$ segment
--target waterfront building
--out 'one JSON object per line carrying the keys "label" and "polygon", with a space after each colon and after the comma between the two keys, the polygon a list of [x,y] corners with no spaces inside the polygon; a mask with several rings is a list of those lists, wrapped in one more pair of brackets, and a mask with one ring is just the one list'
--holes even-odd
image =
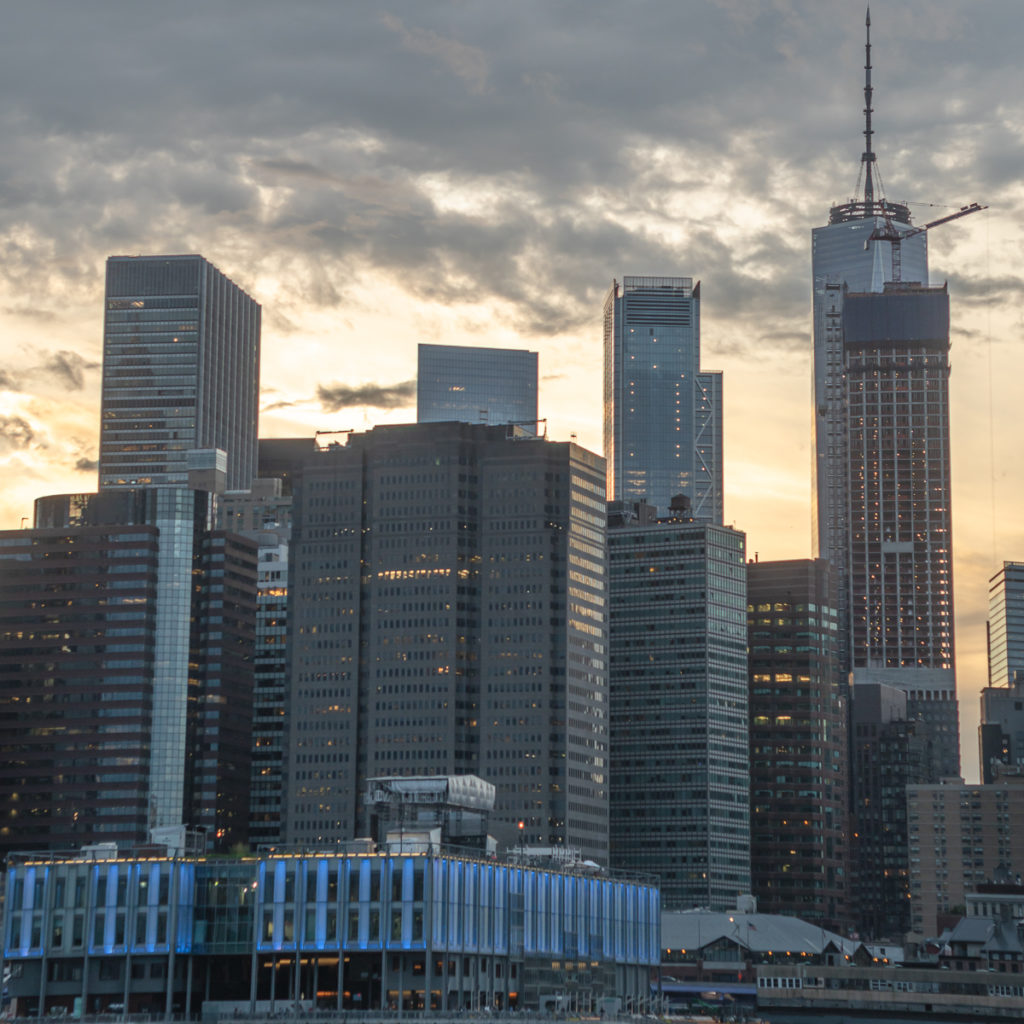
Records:
{"label": "waterfront building", "polygon": [[608,498],[615,501],[646,502],[667,515],[671,498],[682,493],[690,499],[693,518],[719,524],[723,522],[722,374],[703,371],[700,360],[700,283],[685,277],[628,277],[613,282],[604,304],[604,448],[608,471]]}
{"label": "waterfront building", "polygon": [[608,532],[610,653],[610,721],[611,863],[614,870],[658,873],[664,907],[674,909],[698,906],[720,909],[735,906],[736,896],[750,890],[750,770],[748,742],[745,535],[733,529],[692,520],[681,500],[669,516],[658,518],[652,505],[611,505]]}
{"label": "waterfront building", "polygon": [[494,427],[448,422],[385,427],[327,442],[305,462],[296,485],[289,573],[289,748],[286,839],[291,843],[322,844],[358,836],[359,798],[367,778],[388,775],[478,775],[497,787],[494,832],[502,842],[574,847],[596,862],[607,862],[607,652],[603,460],[574,444],[552,442]]}
{"label": "waterfront building", "polygon": [[584,864],[551,866],[462,854],[431,846],[415,854],[367,844],[358,852],[324,851],[226,859],[168,855],[156,846],[119,860],[109,849],[93,848],[76,857],[11,856],[0,933],[18,1015],[43,1017],[102,1012],[237,1016],[293,1014],[299,1009],[401,1011],[557,1010],[590,1016],[628,1006],[640,1010],[649,1006],[660,947],[660,899],[655,884],[609,877]]}
{"label": "waterfront building", "polygon": [[538,414],[538,353],[524,350],[430,344],[418,345],[417,423],[449,421],[492,425],[515,424],[532,433],[536,433]]}
{"label": "waterfront building", "polygon": [[832,930],[845,931],[849,924],[848,758],[846,689],[838,667],[839,622],[834,574],[824,559],[751,562],[747,563],[747,594],[750,706],[752,892],[764,914],[791,914]]}
{"label": "waterfront building", "polygon": [[107,260],[99,469],[100,488],[186,485],[188,478],[187,452],[196,449],[222,450],[228,489],[247,489],[255,475],[256,464],[261,306],[200,255],[165,256],[113,256]]}

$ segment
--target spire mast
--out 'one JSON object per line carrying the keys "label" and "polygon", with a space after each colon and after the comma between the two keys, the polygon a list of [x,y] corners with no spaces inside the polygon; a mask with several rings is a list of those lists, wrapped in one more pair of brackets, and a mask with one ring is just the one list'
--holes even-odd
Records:
{"label": "spire mast", "polygon": [[864,164],[864,193],[865,215],[870,216],[874,214],[874,169],[875,155],[872,149],[872,140],[873,132],[871,124],[872,107],[871,60],[870,27],[870,8],[867,8],[866,23],[866,43],[865,84],[864,88],[865,104],[864,112],[865,116],[865,150],[862,155],[862,164]]}

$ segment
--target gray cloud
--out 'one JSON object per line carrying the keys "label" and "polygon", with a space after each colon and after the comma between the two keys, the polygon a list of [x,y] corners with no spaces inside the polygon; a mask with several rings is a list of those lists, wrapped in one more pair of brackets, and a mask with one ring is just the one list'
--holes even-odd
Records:
{"label": "gray cloud", "polygon": [[[354,272],[384,272],[419,299],[493,305],[515,331],[553,335],[588,325],[610,276],[629,270],[691,274],[703,278],[709,307],[731,320],[753,349],[756,321],[806,319],[807,228],[854,188],[860,150],[861,20],[837,2],[765,5],[654,3],[645,6],[642,32],[633,11],[599,0],[501,5],[468,18],[461,4],[396,0],[383,15],[371,8],[339,11],[301,0],[289,7],[227,0],[212,12],[187,1],[163,16],[114,0],[97,17],[62,8],[60,38],[53,38],[45,1],[11,12],[0,82],[17,101],[0,119],[6,142],[0,161],[0,280],[37,295],[25,308],[45,308],[46,294],[98,292],[102,257],[110,252],[201,250],[227,264],[236,280],[269,276],[283,282],[273,315],[285,330],[308,304],[343,311]],[[1016,82],[1016,3],[992,0],[982,20],[952,0],[913,0],[886,13],[875,47],[877,147],[891,194],[935,201],[993,198],[1018,178],[1021,110]],[[700,193],[708,180],[736,201],[710,217]],[[955,99],[938,111],[932,101],[940,83],[956,83]],[[19,230],[31,222],[35,241]]]}
{"label": "gray cloud", "polygon": [[76,460],[75,469],[79,471],[94,471],[98,470],[98,460],[92,459],[85,457],[81,457]]}
{"label": "gray cloud", "polygon": [[68,351],[57,351],[49,356],[34,372],[43,373],[51,377],[59,384],[73,390],[81,390],[85,383],[85,371],[98,368],[100,363],[87,361],[77,353]]}
{"label": "gray cloud", "polygon": [[326,412],[336,412],[355,407],[371,407],[381,409],[391,409],[404,407],[410,403],[416,394],[416,382],[412,380],[392,385],[368,384],[353,386],[348,386],[337,384],[317,385],[317,397]]}
{"label": "gray cloud", "polygon": [[36,434],[29,422],[19,416],[0,416],[0,453],[6,453],[16,450],[29,448],[36,439]]}

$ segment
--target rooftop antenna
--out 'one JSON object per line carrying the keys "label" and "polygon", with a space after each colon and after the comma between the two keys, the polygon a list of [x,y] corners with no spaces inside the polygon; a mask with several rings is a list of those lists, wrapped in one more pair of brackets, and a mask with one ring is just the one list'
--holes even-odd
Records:
{"label": "rooftop antenna", "polygon": [[876,158],[872,148],[872,138],[873,132],[871,124],[872,107],[871,60],[870,27],[870,9],[868,6],[866,18],[866,43],[865,84],[864,88],[865,104],[864,112],[865,116],[865,150],[862,155],[862,162],[865,171],[864,194],[865,214],[870,215],[873,211],[874,203],[873,184],[874,174],[873,167]]}

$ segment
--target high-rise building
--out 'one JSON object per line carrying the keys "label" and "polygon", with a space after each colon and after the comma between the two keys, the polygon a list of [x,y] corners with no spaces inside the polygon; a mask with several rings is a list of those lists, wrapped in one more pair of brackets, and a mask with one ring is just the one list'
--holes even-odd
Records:
{"label": "high-rise building", "polygon": [[258,546],[257,608],[252,711],[252,744],[249,841],[251,847],[281,843],[285,793],[284,778],[285,721],[287,698],[287,650],[288,554],[291,535],[292,482],[305,457],[315,449],[309,438],[259,440],[259,478],[255,480],[251,491],[226,493],[217,503],[218,526],[252,539]]}
{"label": "high-rise building", "polygon": [[450,421],[494,425],[515,423],[535,433],[538,415],[538,353],[524,350],[427,344],[420,344],[418,348],[417,419],[419,423]]}
{"label": "high-rise building", "polygon": [[949,306],[945,288],[928,288],[926,232],[912,227],[908,209],[874,194],[879,182],[873,148],[870,37],[868,33],[865,69],[865,145],[862,155],[863,197],[832,207],[829,226],[813,230],[813,283],[816,553],[831,562],[838,576],[842,663],[853,683],[894,685],[908,693],[908,717],[925,724],[932,734],[927,777],[935,781],[959,773],[958,720],[954,666],[949,448]]}
{"label": "high-rise building", "polygon": [[928,757],[920,723],[909,718],[907,693],[900,689],[875,682],[854,687],[851,700],[851,789],[852,907],[857,927],[864,937],[897,939],[909,929],[909,862],[907,806],[907,786],[927,783],[926,765]]}
{"label": "high-rise building", "polygon": [[853,685],[880,683],[898,687],[908,695],[908,716],[922,723],[928,750],[926,778],[933,781],[959,774],[959,730],[954,664],[949,407],[949,313],[947,289],[888,283],[882,293],[846,293],[842,318],[848,434],[849,496],[849,547],[846,561],[850,599],[850,658]]}
{"label": "high-rise building", "polygon": [[196,449],[218,449],[225,453],[226,485],[231,490],[246,489],[255,475],[261,307],[200,255],[112,257],[107,260],[99,472],[100,488],[184,485],[188,482],[187,452]]}
{"label": "high-rise building", "polygon": [[508,433],[506,427],[446,423],[377,427],[311,454],[296,482],[289,575],[289,689],[287,841],[320,844],[354,837],[362,815],[358,802],[366,778],[400,775],[478,775],[498,789],[492,823],[499,840],[574,847],[596,861],[607,861],[607,703],[604,460],[573,444]]}
{"label": "high-rise building", "polygon": [[255,612],[255,548],[241,537],[208,528],[209,494],[178,487],[39,498],[33,529],[0,532],[0,704],[5,708],[0,739],[9,755],[0,774],[0,847],[61,849],[91,841],[141,842],[149,828],[184,825],[204,828],[212,845],[225,849],[247,837],[253,647]]}
{"label": "high-rise building", "polygon": [[1017,672],[1024,680],[1024,562],[1004,561],[1000,570],[993,575],[989,582],[989,611],[987,625],[988,681],[990,687],[1005,687],[1014,682]]}
{"label": "high-rise building", "polygon": [[838,664],[839,625],[834,576],[827,561],[820,559],[747,563],[750,711],[752,891],[762,913],[794,915],[844,933],[849,926],[848,763],[846,690]]}
{"label": "high-rise building", "polygon": [[722,374],[700,370],[700,284],[684,277],[624,277],[621,286],[614,280],[604,306],[604,446],[608,469],[608,499],[629,502],[645,501],[667,514],[672,497],[681,494],[689,497],[694,518],[718,524],[723,522]]}
{"label": "high-rise building", "polygon": [[612,504],[609,517],[610,728],[611,862],[614,870],[653,873],[660,877],[663,905],[670,909],[735,907],[737,894],[750,892],[749,762],[747,696],[745,535],[733,529],[690,519],[682,502],[666,517],[657,518],[652,505]]}
{"label": "high-rise building", "polygon": [[979,733],[980,778],[983,783],[991,783],[1001,776],[1024,775],[1024,675],[1019,675],[1007,686],[988,686],[982,690]]}
{"label": "high-rise building", "polygon": [[[828,559],[836,571],[842,621],[847,619],[849,595],[847,572],[849,549],[848,445],[844,355],[841,318],[844,285],[854,292],[881,291],[885,282],[900,279],[928,284],[927,235],[921,231],[902,241],[913,228],[908,207],[875,195],[877,172],[872,144],[870,36],[867,38],[865,73],[865,144],[861,159],[864,188],[862,199],[854,198],[831,207],[828,226],[812,229],[812,295],[814,371],[813,386],[815,446],[813,502],[815,555]],[[899,243],[871,239],[876,233],[891,233],[901,236]],[[846,662],[848,640],[843,636],[840,656]],[[899,274],[894,273],[894,257],[898,253]]]}

